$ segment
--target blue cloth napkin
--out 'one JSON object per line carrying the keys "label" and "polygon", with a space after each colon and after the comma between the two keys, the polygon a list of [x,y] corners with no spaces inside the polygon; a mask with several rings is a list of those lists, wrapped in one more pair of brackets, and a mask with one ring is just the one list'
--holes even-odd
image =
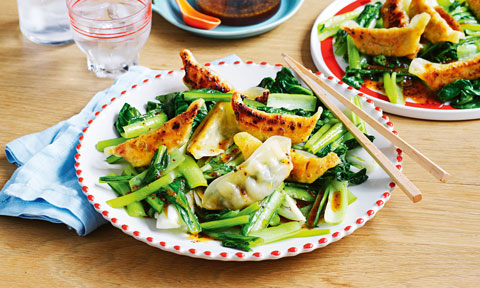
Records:
{"label": "blue cloth napkin", "polygon": [[[145,79],[152,79],[156,75],[165,71],[152,70],[141,66],[135,66],[126,73],[116,79],[111,87],[101,92],[97,93],[80,113],[41,132],[27,135],[12,141],[6,145],[6,154],[8,161],[19,166],[0,192],[0,215],[15,216],[32,219],[41,219],[56,223],[64,223],[70,228],[75,229],[78,234],[84,236],[106,222],[99,213],[97,213],[82,192],[75,173],[74,164],[75,147],[78,143],[78,139],[89,120],[93,118],[94,112],[101,110],[101,106],[109,102],[112,97],[118,97],[122,91],[130,87],[135,83],[139,83]],[[217,60],[213,64],[223,61],[230,63],[241,60],[238,56],[232,55],[223,59]]]}

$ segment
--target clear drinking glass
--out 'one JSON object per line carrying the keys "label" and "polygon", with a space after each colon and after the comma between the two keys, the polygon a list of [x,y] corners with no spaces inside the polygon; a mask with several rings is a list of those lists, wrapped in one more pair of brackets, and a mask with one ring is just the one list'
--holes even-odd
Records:
{"label": "clear drinking glass", "polygon": [[67,0],[67,4],[74,41],[87,56],[88,70],[95,72],[98,77],[115,77],[128,70],[130,66],[137,64],[139,57],[139,50],[144,46],[150,33],[152,13],[151,8],[151,0]]}
{"label": "clear drinking glass", "polygon": [[17,0],[19,17],[19,25],[23,35],[30,40],[39,44],[60,45],[73,42],[65,0]]}

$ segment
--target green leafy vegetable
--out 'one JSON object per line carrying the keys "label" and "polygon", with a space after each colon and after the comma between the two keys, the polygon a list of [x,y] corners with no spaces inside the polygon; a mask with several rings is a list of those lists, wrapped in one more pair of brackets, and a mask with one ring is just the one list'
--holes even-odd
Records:
{"label": "green leafy vegetable", "polygon": [[127,103],[125,103],[120,111],[117,119],[114,124],[115,128],[120,135],[124,138],[131,138],[136,137],[142,134],[146,133],[151,130],[160,127],[167,119],[167,118],[163,111],[160,103],[148,102],[147,105],[147,112],[142,115],[136,108],[131,106]]}
{"label": "green leafy vegetable", "polygon": [[[168,117],[170,119],[184,112],[189,108],[190,102],[186,101],[182,92],[176,92],[172,93],[158,96],[155,98],[163,104],[164,110]],[[195,129],[206,116],[211,108],[216,102],[209,101],[199,109],[198,113],[194,120],[192,127],[193,127],[192,131],[196,130]]]}
{"label": "green leafy vegetable", "polygon": [[169,156],[167,146],[163,145],[158,148],[153,157],[150,164],[146,174],[143,180],[145,183],[149,183],[154,181],[156,179],[161,176],[161,172],[166,168],[169,162]]}
{"label": "green leafy vegetable", "polygon": [[245,236],[237,234],[231,233],[223,233],[207,231],[203,231],[202,233],[208,236],[218,240],[222,242],[222,246],[229,248],[237,249],[248,252],[251,251],[250,245],[260,240],[261,242],[261,238],[252,236]]}
{"label": "green leafy vegetable", "polygon": [[136,108],[131,106],[127,103],[125,103],[121,109],[119,113],[118,117],[114,125],[118,133],[121,134],[124,132],[123,127],[129,124],[133,123],[132,120],[140,116],[141,114]]}
{"label": "green leafy vegetable", "polygon": [[381,8],[383,4],[381,2],[377,2],[373,4],[367,4],[361,13],[356,20],[357,23],[362,27],[366,27],[373,28],[369,26],[371,26],[378,17],[379,19],[380,13],[380,8]]}
{"label": "green leafy vegetable", "polygon": [[300,85],[300,84],[297,80],[293,74],[288,68],[283,67],[279,72],[277,72],[275,80],[271,78],[265,78],[259,83],[258,87],[262,87],[269,90],[272,93],[279,93],[298,94],[313,95],[312,91]]}
{"label": "green leafy vegetable", "polygon": [[421,58],[437,63],[444,63],[456,60],[458,60],[457,51],[457,44],[450,42],[439,42],[441,43],[432,44],[426,48],[422,49],[421,53],[417,57]]}
{"label": "green leafy vegetable", "polygon": [[455,108],[462,109],[467,109],[480,108],[480,79],[472,80],[468,80],[462,79],[453,82],[444,86],[441,90],[437,92],[437,95],[440,100],[445,102],[450,101],[450,105]]}

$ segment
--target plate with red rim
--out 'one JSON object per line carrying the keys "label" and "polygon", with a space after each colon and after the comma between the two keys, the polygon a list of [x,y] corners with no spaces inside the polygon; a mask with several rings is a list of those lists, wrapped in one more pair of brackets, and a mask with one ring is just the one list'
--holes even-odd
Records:
{"label": "plate with red rim", "polygon": [[[343,58],[334,54],[333,37],[330,37],[320,42],[318,36],[318,24],[328,19],[333,16],[349,12],[358,9],[362,9],[366,4],[377,2],[374,0],[335,0],[320,13],[313,26],[311,32],[310,47],[313,60],[317,69],[328,76],[332,76],[340,80],[345,73],[345,69],[347,65]],[[416,103],[415,101],[409,98],[406,99],[406,105],[399,105],[391,103],[383,92],[373,89],[363,86],[358,90],[368,98],[374,100],[376,105],[380,107],[386,112],[402,116],[420,119],[433,120],[443,120],[447,121],[460,120],[480,119],[480,108],[472,109],[456,109],[449,105],[441,103],[437,104]]]}
{"label": "plate with red rim", "polygon": [[[174,253],[188,256],[213,260],[232,261],[256,261],[293,256],[324,247],[352,233],[376,215],[388,200],[395,185],[387,174],[379,166],[369,174],[369,178],[365,183],[348,188],[359,198],[349,206],[345,220],[337,225],[321,227],[330,229],[330,234],[314,237],[294,238],[256,247],[250,252],[246,252],[224,247],[218,241],[199,239],[179,230],[159,230],[155,228],[155,219],[129,217],[124,209],[113,209],[105,202],[116,197],[113,191],[107,186],[98,182],[99,177],[112,172],[120,172],[123,168],[117,164],[111,165],[106,163],[103,153],[98,152],[95,147],[98,141],[117,137],[113,124],[123,104],[127,103],[142,110],[148,100],[154,100],[157,95],[186,90],[182,80],[185,71],[179,70],[159,75],[132,85],[130,89],[112,97],[109,103],[105,103],[100,111],[93,113],[88,125],[80,136],[75,157],[75,167],[79,182],[85,195],[97,211],[114,226],[134,238],[157,248]],[[255,86],[265,77],[273,77],[281,69],[281,65],[270,65],[265,62],[258,64],[249,61],[245,63],[237,61],[231,64],[221,62],[217,65],[207,65],[240,91]],[[398,168],[402,170],[402,151],[396,148],[381,135],[370,129],[369,133],[373,134],[376,138],[374,142],[380,149]],[[393,125],[379,107],[375,106],[372,101],[362,95],[360,98],[363,105],[363,109],[395,133]],[[333,80],[329,80],[321,75],[319,76],[330,82],[347,95],[354,96],[357,92],[346,85]]]}

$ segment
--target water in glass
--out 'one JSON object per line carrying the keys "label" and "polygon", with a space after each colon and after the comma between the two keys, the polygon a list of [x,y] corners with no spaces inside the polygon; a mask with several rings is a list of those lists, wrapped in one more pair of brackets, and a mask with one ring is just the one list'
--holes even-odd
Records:
{"label": "water in glass", "polygon": [[65,0],[17,0],[19,17],[19,23],[22,33],[29,39],[34,42],[42,44],[57,45],[72,43],[72,34],[70,28],[68,15]]}
{"label": "water in glass", "polygon": [[128,70],[129,66],[136,65],[139,57],[139,51],[144,45],[149,35],[151,26],[151,0],[87,0],[79,1],[68,5],[70,10],[71,23],[75,41],[79,47],[87,56],[88,68],[100,77],[115,77]]}

